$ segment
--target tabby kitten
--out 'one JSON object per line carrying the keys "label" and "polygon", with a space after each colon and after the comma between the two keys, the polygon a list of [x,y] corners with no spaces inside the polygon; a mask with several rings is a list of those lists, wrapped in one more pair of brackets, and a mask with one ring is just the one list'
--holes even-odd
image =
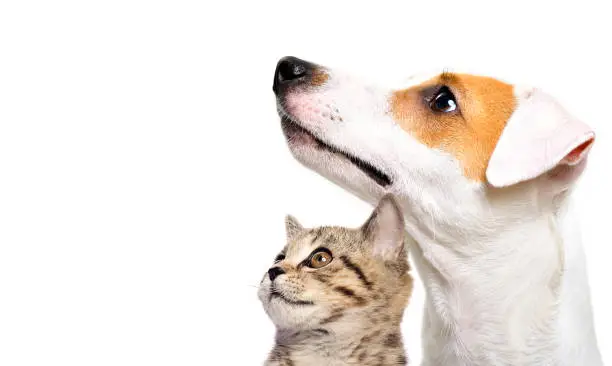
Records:
{"label": "tabby kitten", "polygon": [[335,365],[403,365],[407,364],[400,329],[400,323],[412,289],[412,283],[404,244],[404,225],[402,213],[391,195],[385,195],[363,227],[356,229],[337,227],[321,227],[313,229],[304,229],[291,215],[286,218],[287,244],[263,278],[258,295],[267,313],[277,327],[276,343],[264,365],[270,366]]}

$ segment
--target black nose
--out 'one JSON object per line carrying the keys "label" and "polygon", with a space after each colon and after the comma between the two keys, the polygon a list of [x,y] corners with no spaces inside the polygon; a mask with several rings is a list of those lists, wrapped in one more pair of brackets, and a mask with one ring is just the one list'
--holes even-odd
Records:
{"label": "black nose", "polygon": [[293,57],[289,56],[280,59],[277,65],[274,77],[273,87],[273,91],[277,94],[284,91],[289,85],[294,85],[306,81],[316,66],[312,63]]}
{"label": "black nose", "polygon": [[277,277],[280,275],[285,273],[285,272],[282,268],[278,267],[273,267],[268,270],[268,274],[271,281],[274,281],[276,277]]}

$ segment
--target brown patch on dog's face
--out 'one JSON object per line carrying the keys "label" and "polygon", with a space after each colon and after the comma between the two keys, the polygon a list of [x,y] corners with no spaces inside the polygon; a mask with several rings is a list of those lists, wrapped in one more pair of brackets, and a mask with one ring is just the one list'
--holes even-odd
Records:
{"label": "brown patch on dog's face", "polygon": [[329,78],[329,74],[327,72],[320,68],[316,68],[313,72],[311,79],[310,84],[313,87],[317,87],[322,85],[326,83]]}
{"label": "brown patch on dog's face", "polygon": [[[492,78],[472,75],[444,73],[426,82],[411,88],[394,92],[391,98],[391,113],[396,122],[405,130],[428,147],[441,149],[453,155],[460,163],[467,178],[477,181],[485,181],[487,165],[499,138],[516,105],[513,86]],[[457,108],[453,111],[445,112],[432,110],[430,103],[444,86],[455,96]]]}

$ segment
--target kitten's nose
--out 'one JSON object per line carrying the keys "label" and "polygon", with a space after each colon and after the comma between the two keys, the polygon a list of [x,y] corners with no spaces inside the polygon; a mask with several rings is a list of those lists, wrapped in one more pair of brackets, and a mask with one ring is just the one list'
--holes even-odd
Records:
{"label": "kitten's nose", "polygon": [[282,274],[285,274],[285,272],[282,268],[278,267],[273,267],[268,270],[268,274],[271,281],[274,281],[276,277],[277,277]]}

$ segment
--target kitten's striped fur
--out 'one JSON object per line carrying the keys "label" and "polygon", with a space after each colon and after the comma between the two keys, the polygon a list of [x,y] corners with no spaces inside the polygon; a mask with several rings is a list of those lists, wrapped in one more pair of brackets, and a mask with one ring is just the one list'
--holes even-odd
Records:
{"label": "kitten's striped fur", "polygon": [[[403,218],[392,196],[385,196],[364,226],[356,230],[340,227],[323,227],[312,229],[303,229],[290,215],[287,220],[288,242],[273,267],[280,267],[284,273],[276,276],[264,275],[259,295],[266,311],[277,327],[276,343],[265,364],[269,366],[336,365],[407,365],[400,328],[400,323],[412,289],[412,283],[403,242],[404,238]],[[311,254],[321,248],[327,248],[334,258],[322,268],[309,268],[307,262]]]}

